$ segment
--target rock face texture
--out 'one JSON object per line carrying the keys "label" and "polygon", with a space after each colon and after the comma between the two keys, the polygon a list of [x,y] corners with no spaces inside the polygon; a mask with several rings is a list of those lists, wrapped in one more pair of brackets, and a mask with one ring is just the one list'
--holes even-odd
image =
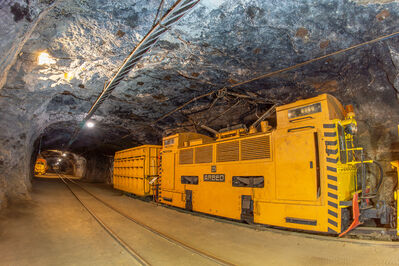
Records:
{"label": "rock face texture", "polygon": [[[78,139],[71,147],[74,152],[85,153],[89,173],[96,173],[99,161],[106,160],[114,151],[146,143],[159,143],[162,135],[177,131],[200,130],[197,124],[204,123],[216,129],[239,123],[249,123],[273,103],[285,103],[323,93],[335,95],[343,104],[353,104],[359,121],[359,143],[367,149],[369,157],[383,162],[387,170],[388,161],[399,156],[397,125],[399,121],[399,50],[398,37],[394,37],[331,57],[294,70],[236,87],[227,93],[212,94],[192,103],[176,113],[156,123],[157,118],[195,97],[259,75],[280,69],[388,34],[398,31],[399,3],[392,1],[337,0],[303,1],[204,0],[165,35],[152,50],[122,82],[92,119],[97,123],[94,129],[84,129]],[[38,138],[42,139],[41,149],[61,149],[101,91],[104,85],[135,46],[152,26],[160,0],[93,1],[9,0],[0,2],[0,203],[4,207],[7,197],[28,197],[30,160],[32,153],[39,148]],[[48,64],[38,65],[38,55],[45,50],[51,58]],[[166,11],[174,2],[166,0],[162,12]]]}

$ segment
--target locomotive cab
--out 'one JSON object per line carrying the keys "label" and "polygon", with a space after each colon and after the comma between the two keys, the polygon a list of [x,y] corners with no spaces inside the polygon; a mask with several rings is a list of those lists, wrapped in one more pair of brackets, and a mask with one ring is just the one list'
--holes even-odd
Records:
{"label": "locomotive cab", "polygon": [[218,133],[214,138],[195,133],[181,133],[166,137],[163,140],[159,201],[174,206],[218,216],[262,224],[312,231],[339,234],[354,227],[361,222],[369,218],[379,219],[384,224],[391,223],[393,210],[384,203],[373,207],[370,200],[374,195],[366,185],[366,177],[365,164],[374,162],[365,160],[362,148],[354,148],[353,139],[357,126],[352,108],[345,110],[338,100],[330,95],[324,94],[316,97],[276,107],[277,126],[273,130],[264,120],[261,124],[260,129],[240,127]]}

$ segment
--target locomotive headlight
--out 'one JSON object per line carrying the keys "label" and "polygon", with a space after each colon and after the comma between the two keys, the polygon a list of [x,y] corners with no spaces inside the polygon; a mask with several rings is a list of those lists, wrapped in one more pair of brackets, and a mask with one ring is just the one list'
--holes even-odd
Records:
{"label": "locomotive headlight", "polygon": [[317,113],[322,111],[321,108],[321,103],[316,103],[314,104],[302,107],[289,110],[288,111],[288,118],[291,119],[298,117],[312,114]]}
{"label": "locomotive headlight", "polygon": [[348,134],[354,135],[356,134],[358,129],[356,124],[352,123],[348,125],[345,128],[345,132]]}

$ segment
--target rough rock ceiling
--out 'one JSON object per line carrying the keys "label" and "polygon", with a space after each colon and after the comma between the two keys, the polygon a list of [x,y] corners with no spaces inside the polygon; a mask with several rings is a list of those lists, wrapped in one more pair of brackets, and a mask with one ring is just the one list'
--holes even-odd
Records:
{"label": "rough rock ceiling", "polygon": [[[217,129],[238,123],[250,123],[274,102],[283,103],[323,93],[332,93],[345,104],[354,103],[360,121],[361,143],[369,149],[370,156],[388,161],[397,151],[395,127],[399,122],[398,99],[399,46],[397,37],[339,55],[295,70],[238,87],[231,91],[240,95],[213,95],[196,101],[180,111],[154,125],[153,121],[194,97],[256,76],[292,65],[394,32],[398,31],[399,4],[395,1],[301,0],[284,1],[216,0],[203,0],[195,9],[168,32],[146,58],[142,60],[97,112],[94,118],[97,124],[95,130],[85,130],[71,148],[81,153],[88,150],[111,154],[116,150],[144,143],[158,143],[163,134],[181,130],[195,130],[199,122]],[[0,2],[0,113],[0,154],[0,187],[11,186],[11,179],[16,178],[21,186],[28,186],[22,177],[27,175],[29,157],[39,136],[43,135],[43,147],[61,149],[101,91],[104,84],[151,27],[160,1],[156,0],[139,1],[135,0],[117,1],[100,0],[86,1],[18,0]],[[54,64],[38,66],[37,59],[39,51],[47,51],[55,60]],[[165,0],[164,11],[174,2]],[[207,108],[219,97],[212,109]]]}

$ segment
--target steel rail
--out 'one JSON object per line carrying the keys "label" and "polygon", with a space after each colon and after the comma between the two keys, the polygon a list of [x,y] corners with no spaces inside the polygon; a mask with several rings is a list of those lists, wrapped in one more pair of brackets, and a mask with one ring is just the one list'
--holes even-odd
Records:
{"label": "steel rail", "polygon": [[[166,205],[164,207],[170,208],[177,211],[201,217],[211,218],[216,221],[224,223],[242,227],[259,231],[266,231],[282,235],[283,236],[287,235],[294,236],[298,236],[310,239],[346,243],[361,245],[372,245],[388,247],[393,248],[398,248],[399,244],[392,242],[387,243],[386,241],[376,240],[353,239],[351,238],[338,238],[329,236],[322,234],[311,234],[293,230],[281,230],[281,228],[268,227],[260,226],[254,226],[250,225],[227,220],[222,218],[210,217],[204,214],[188,212],[185,210]],[[366,231],[371,228],[364,228],[364,230],[359,230],[355,229],[359,234],[354,235],[356,236],[368,235],[361,231]],[[391,230],[386,230],[385,234],[390,235],[392,234]],[[82,187],[82,189],[87,191],[88,194],[93,194],[88,191]],[[229,265],[234,265],[234,264],[226,262]],[[69,180],[72,182],[77,183],[71,180]],[[374,228],[373,231],[377,231]],[[97,198],[101,201],[103,200]],[[382,227],[378,229],[383,229]]]}
{"label": "steel rail", "polygon": [[342,49],[319,57],[314,58],[298,64],[294,65],[278,70],[261,75],[252,78],[241,82],[236,83],[231,85],[230,88],[234,88],[254,81],[268,77],[274,76],[274,75],[292,70],[312,63],[321,60],[349,51],[355,49],[374,43],[392,38],[398,36],[399,36],[399,31],[390,34],[384,35],[374,39]]}
{"label": "steel rail", "polygon": [[72,135],[65,149],[69,149],[72,144],[77,138],[81,130],[85,124],[93,115],[99,107],[110,95],[113,91],[132,69],[141,59],[157,42],[162,35],[169,30],[171,26],[175,23],[191,10],[200,0],[178,0],[166,13],[151,29],[137,45],[119,68],[117,72],[105,86],[102,91],[82,121]]}
{"label": "steel rail", "polygon": [[112,231],[109,226],[108,226],[97,216],[94,213],[80,198],[72,189],[64,179],[66,177],[62,177],[62,175],[58,174],[60,178],[64,183],[73,195],[80,203],[89,213],[110,236],[128,252],[136,261],[142,265],[143,265],[147,266],[152,265],[148,262],[142,257],[131,247],[119,237],[116,233]]}
{"label": "steel rail", "polygon": [[189,244],[183,242],[154,228],[149,226],[138,220],[134,218],[103,200],[92,193],[76,182],[66,177],[65,178],[69,181],[77,186],[97,200],[102,203],[109,208],[118,213],[129,220],[133,222],[167,241],[187,250],[201,256],[214,262],[221,265],[234,265],[234,264],[219,258],[211,254],[205,252],[189,245]]}

